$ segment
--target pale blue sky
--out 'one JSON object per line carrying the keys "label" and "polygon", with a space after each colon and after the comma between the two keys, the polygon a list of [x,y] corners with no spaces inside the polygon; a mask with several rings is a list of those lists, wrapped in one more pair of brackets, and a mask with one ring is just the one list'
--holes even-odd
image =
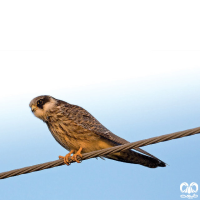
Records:
{"label": "pale blue sky", "polygon": [[[160,135],[193,128],[200,126],[200,96],[199,92],[200,56],[199,1],[175,1],[162,2],[158,1],[125,1],[103,1],[99,2],[89,1],[62,1],[56,2],[43,0],[31,2],[21,1],[5,1],[0,3],[0,21],[1,25],[0,38],[0,60],[1,74],[0,83],[1,87],[0,102],[0,172],[19,168],[54,160],[67,153],[54,139],[43,122],[33,116],[28,105],[31,99],[39,95],[48,94],[73,104],[79,105],[86,109],[111,131],[131,142]],[[151,169],[136,165],[122,163],[110,160],[92,159],[85,161],[80,164],[75,163],[68,167],[64,166],[10,178],[0,181],[0,192],[2,200],[51,199],[98,199],[131,199],[145,200],[168,199],[180,199],[181,193],[179,187],[182,182],[195,182],[200,184],[199,170],[200,166],[199,157],[199,135],[143,147],[147,151],[169,164],[166,168]]]}

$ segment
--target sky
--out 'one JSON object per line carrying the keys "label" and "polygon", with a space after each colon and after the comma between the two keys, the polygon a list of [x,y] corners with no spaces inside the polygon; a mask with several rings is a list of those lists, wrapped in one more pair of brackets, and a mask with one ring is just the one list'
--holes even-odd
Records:
{"label": "sky", "polygon": [[[68,152],[56,142],[43,122],[33,116],[28,105],[34,97],[45,94],[85,108],[105,126],[115,134],[131,142],[188,129],[198,127],[200,119],[199,111],[200,93],[199,95],[200,54],[199,1],[109,1],[48,1],[44,0],[36,1],[8,1],[0,1],[0,68],[1,72],[0,85],[0,164],[0,172],[11,170],[55,160],[60,155],[64,155]],[[92,159],[84,161],[80,164],[74,163],[69,167],[63,166],[6,179],[0,181],[0,190],[1,198],[6,200],[45,199],[92,199],[96,200],[129,199],[147,200],[166,199],[181,199],[180,184],[183,182],[200,184],[199,170],[200,166],[199,155],[199,134],[142,148],[159,158],[168,164],[166,168],[149,169],[142,166],[123,163],[110,160]]]}

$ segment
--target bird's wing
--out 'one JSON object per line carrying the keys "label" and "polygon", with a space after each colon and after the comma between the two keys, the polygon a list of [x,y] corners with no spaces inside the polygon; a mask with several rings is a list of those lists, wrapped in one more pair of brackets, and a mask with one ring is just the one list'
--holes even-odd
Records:
{"label": "bird's wing", "polygon": [[79,126],[80,126],[95,133],[96,134],[109,140],[113,142],[117,145],[128,143],[126,140],[114,134],[105,127],[94,117],[87,111],[81,107],[74,105],[68,104],[64,102],[62,102],[62,104],[61,108],[63,113],[67,118],[71,120]]}
{"label": "bird's wing", "polygon": [[[105,127],[94,117],[87,111],[81,107],[74,105],[69,104],[63,101],[61,101],[59,102],[63,113],[68,119],[73,120],[73,122],[80,126],[81,126],[86,129],[90,130],[96,134],[111,141],[117,145],[122,145],[128,143],[130,143],[129,142],[122,138],[114,134]],[[133,148],[136,150],[140,152],[156,159],[159,160],[159,159],[151,154],[140,148]]]}

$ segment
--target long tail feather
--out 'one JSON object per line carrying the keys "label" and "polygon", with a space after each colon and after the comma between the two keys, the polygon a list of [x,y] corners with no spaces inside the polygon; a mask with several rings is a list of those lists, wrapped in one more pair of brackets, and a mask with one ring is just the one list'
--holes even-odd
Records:
{"label": "long tail feather", "polygon": [[109,155],[106,156],[106,158],[107,158],[123,162],[129,163],[138,164],[151,168],[161,167],[165,167],[166,165],[163,161],[138,153],[131,150],[127,150],[123,151]]}

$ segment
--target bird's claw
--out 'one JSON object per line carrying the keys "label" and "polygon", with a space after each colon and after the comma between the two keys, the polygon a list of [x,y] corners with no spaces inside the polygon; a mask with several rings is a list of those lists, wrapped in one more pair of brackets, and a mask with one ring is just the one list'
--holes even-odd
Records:
{"label": "bird's claw", "polygon": [[80,158],[82,159],[82,154],[77,154],[79,153],[75,154],[71,157],[72,160],[78,162],[76,163],[81,163],[81,161],[77,159]]}
{"label": "bird's claw", "polygon": [[[81,148],[77,151],[78,152],[71,157],[71,155],[74,151],[75,150],[71,150],[68,154],[65,155],[67,156],[59,156],[59,159],[63,159],[64,163],[69,166],[71,164],[71,160],[74,161],[78,162],[76,163],[81,163],[80,158],[82,159],[82,153],[81,155],[82,147],[80,147]],[[71,158],[69,161],[70,156]]]}
{"label": "bird's claw", "polygon": [[59,156],[59,159],[63,159],[64,163],[69,166],[70,164],[69,160],[68,162],[66,156],[62,157],[64,156]]}
{"label": "bird's claw", "polygon": [[83,148],[81,146],[80,148],[77,152],[77,153],[74,154],[71,158],[72,160],[78,162],[76,163],[81,163],[80,159],[79,161],[78,158],[78,157],[82,159],[82,155],[81,152]]}
{"label": "bird's claw", "polygon": [[75,150],[71,150],[68,154],[65,155],[67,156],[62,157],[64,156],[59,156],[59,159],[63,159],[64,163],[69,166],[71,164],[69,160],[69,158],[74,151]]}

